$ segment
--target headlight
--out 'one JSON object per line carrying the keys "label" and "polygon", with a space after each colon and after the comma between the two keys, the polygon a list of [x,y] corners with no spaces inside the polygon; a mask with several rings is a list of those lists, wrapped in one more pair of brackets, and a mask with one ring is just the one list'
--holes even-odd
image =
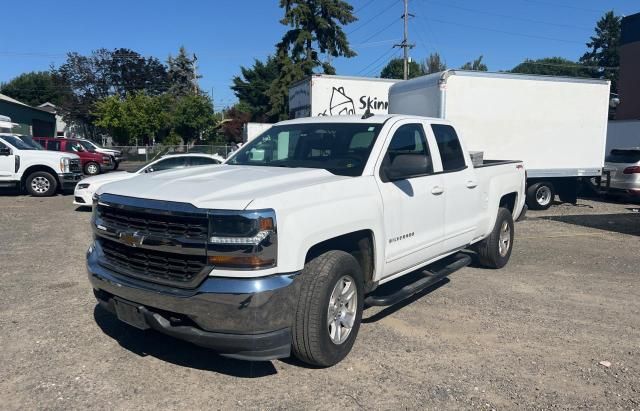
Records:
{"label": "headlight", "polygon": [[70,159],[66,157],[64,157],[60,159],[60,171],[63,173],[69,173],[70,171]]}
{"label": "headlight", "polygon": [[276,266],[277,248],[277,236],[275,212],[270,209],[266,210],[214,214],[209,215],[208,261],[215,267],[235,269],[262,269]]}
{"label": "headlight", "polygon": [[95,207],[97,204],[99,200],[99,195],[96,193],[94,193],[92,197],[92,202],[95,210]]}
{"label": "headlight", "polygon": [[87,183],[79,183],[78,185],[77,183],[77,188],[80,189],[86,189],[91,185]]}

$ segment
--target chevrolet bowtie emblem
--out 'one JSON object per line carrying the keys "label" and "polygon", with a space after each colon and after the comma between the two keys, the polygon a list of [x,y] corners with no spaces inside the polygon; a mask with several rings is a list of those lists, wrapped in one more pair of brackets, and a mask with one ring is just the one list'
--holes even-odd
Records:
{"label": "chevrolet bowtie emblem", "polygon": [[137,232],[132,233],[122,232],[119,235],[119,241],[131,247],[138,247],[142,245],[145,237]]}

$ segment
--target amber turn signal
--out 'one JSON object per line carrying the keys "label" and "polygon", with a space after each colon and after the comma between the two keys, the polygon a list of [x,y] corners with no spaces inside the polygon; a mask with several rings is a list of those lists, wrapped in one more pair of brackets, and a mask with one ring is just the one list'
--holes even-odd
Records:
{"label": "amber turn signal", "polygon": [[265,259],[255,256],[233,256],[216,255],[208,257],[208,262],[214,266],[234,268],[255,268],[270,267],[274,265],[275,261],[274,259]]}

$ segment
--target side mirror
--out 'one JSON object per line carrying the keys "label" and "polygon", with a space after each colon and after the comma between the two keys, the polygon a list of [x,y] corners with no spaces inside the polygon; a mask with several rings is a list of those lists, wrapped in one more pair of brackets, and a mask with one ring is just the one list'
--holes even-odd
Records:
{"label": "side mirror", "polygon": [[386,177],[387,181],[396,181],[425,175],[432,169],[428,158],[423,154],[397,154],[394,158],[383,170],[383,175]]}
{"label": "side mirror", "polygon": [[0,147],[0,156],[8,156],[12,154],[11,151],[11,149],[7,147]]}

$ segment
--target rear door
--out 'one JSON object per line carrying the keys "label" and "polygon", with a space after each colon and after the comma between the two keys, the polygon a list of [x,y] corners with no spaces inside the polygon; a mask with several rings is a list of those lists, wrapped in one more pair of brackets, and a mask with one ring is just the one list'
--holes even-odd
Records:
{"label": "rear door", "polygon": [[474,236],[475,231],[478,224],[481,211],[479,190],[474,169],[469,164],[455,129],[449,124],[432,124],[430,130],[433,134],[439,150],[443,168],[445,208],[444,229],[444,251],[449,251],[464,247],[470,243]]}
{"label": "rear door", "polygon": [[[392,127],[383,150],[384,155],[379,161],[376,177],[384,208],[385,246],[385,265],[384,276],[389,276],[433,258],[442,253],[442,241],[444,226],[444,215],[443,178],[440,163],[433,139],[428,139],[423,123],[405,120],[397,123]],[[385,176],[384,169],[400,155],[404,155],[426,157],[426,164],[423,174],[390,181]]]}

